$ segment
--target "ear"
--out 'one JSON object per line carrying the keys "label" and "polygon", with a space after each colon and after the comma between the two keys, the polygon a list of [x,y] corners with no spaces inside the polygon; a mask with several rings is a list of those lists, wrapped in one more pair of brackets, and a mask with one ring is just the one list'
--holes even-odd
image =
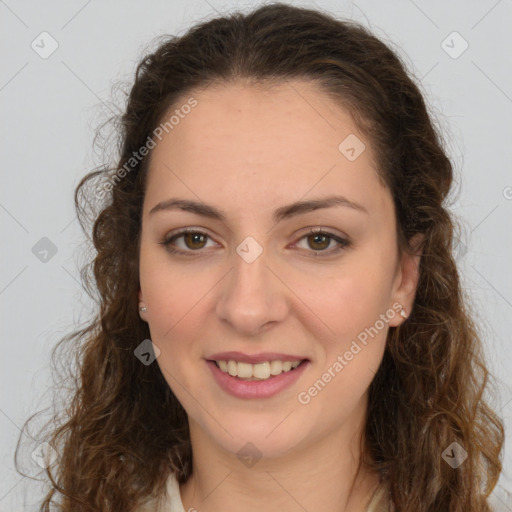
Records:
{"label": "ear", "polygon": [[401,307],[405,312],[406,317],[404,318],[399,314],[395,315],[389,322],[389,326],[397,326],[404,322],[411,313],[414,303],[419,277],[419,268],[422,254],[421,245],[425,235],[420,233],[415,235],[410,239],[409,244],[411,250],[402,254],[397,270],[393,287],[393,309],[399,312]]}
{"label": "ear", "polygon": [[141,307],[146,307],[143,296],[142,292],[139,288],[138,297],[138,311],[140,316],[142,320],[147,322],[147,311],[141,311]]}

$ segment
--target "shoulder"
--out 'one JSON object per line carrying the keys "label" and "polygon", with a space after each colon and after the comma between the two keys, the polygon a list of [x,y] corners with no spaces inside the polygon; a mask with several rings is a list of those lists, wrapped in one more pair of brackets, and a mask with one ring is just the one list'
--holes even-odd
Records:
{"label": "shoulder", "polygon": [[365,511],[366,512],[391,512],[394,510],[389,500],[389,488],[387,482],[382,482],[375,490]]}
{"label": "shoulder", "polygon": [[179,483],[173,473],[169,474],[167,481],[165,494],[159,497],[153,497],[147,500],[146,502],[136,509],[136,512],[185,512],[181,499]]}
{"label": "shoulder", "polygon": [[174,474],[175,473],[171,473],[168,478],[167,485],[166,501],[165,505],[160,512],[185,512],[184,509],[181,498],[179,483]]}

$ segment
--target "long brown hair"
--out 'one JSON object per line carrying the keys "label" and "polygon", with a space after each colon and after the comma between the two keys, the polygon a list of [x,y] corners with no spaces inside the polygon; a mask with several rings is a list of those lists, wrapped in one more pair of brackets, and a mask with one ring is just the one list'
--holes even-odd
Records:
{"label": "long brown hair", "polygon": [[[165,381],[157,364],[143,365],[134,355],[134,349],[150,336],[148,326],[138,316],[139,240],[148,157],[133,160],[172,107],[200,88],[243,80],[249,83],[281,83],[289,79],[306,79],[349,110],[377,155],[380,176],[394,199],[400,250],[411,250],[408,243],[415,234],[423,234],[420,277],[413,310],[405,324],[389,330],[384,359],[370,387],[365,453],[374,468],[389,484],[390,498],[397,510],[408,512],[457,512],[490,511],[487,498],[497,483],[502,468],[500,458],[504,436],[503,424],[484,399],[490,376],[483,358],[481,343],[462,291],[453,252],[455,223],[446,207],[454,173],[419,89],[396,54],[362,26],[316,11],[278,3],[259,8],[248,14],[237,13],[198,24],[181,37],[169,36],[139,63],[124,114],[120,117],[121,155],[116,167],[97,169],[85,176],[76,188],[75,203],[81,226],[87,233],[88,219],[92,219],[92,241],[97,254],[82,274],[89,291],[99,298],[99,312],[86,327],[64,338],[56,351],[76,354],[78,370],[74,394],[63,417],[58,416],[46,440],[59,452],[58,464],[47,469],[51,487],[40,509],[49,512],[55,503],[60,511],[130,511],[152,496],[162,493],[170,471],[183,483],[191,473],[191,451],[187,415]],[[467,452],[467,459],[455,469],[443,460],[442,454],[454,441]],[[97,200],[99,210],[90,210]]]}

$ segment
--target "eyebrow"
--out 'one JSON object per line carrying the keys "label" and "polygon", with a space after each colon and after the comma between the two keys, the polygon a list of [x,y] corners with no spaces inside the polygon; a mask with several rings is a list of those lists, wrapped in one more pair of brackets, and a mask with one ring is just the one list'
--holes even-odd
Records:
{"label": "eyebrow", "polygon": [[[277,223],[285,219],[317,210],[337,206],[341,206],[346,207],[368,214],[368,211],[361,205],[347,199],[341,196],[328,196],[328,197],[297,202],[277,208],[273,213],[273,221]],[[172,198],[161,202],[156,205],[150,210],[149,216],[159,211],[166,211],[175,209],[179,209],[224,222],[226,222],[226,214],[215,207],[199,201]]]}

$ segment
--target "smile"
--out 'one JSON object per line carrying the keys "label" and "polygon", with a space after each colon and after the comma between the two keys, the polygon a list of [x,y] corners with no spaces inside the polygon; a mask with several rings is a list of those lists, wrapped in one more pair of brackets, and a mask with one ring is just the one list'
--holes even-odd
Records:
{"label": "smile", "polygon": [[290,371],[299,366],[302,360],[290,361],[280,361],[278,360],[266,361],[254,364],[243,362],[239,362],[232,360],[227,361],[223,360],[215,361],[215,362],[222,372],[227,373],[231,376],[250,381],[261,380],[266,380],[268,379]]}
{"label": "smile", "polygon": [[223,391],[232,396],[242,399],[262,399],[269,398],[280,393],[294,385],[311,364],[308,359],[289,361],[274,360],[270,361],[261,361],[254,364],[221,359],[219,360],[206,360],[205,362],[212,373],[214,380]]}

